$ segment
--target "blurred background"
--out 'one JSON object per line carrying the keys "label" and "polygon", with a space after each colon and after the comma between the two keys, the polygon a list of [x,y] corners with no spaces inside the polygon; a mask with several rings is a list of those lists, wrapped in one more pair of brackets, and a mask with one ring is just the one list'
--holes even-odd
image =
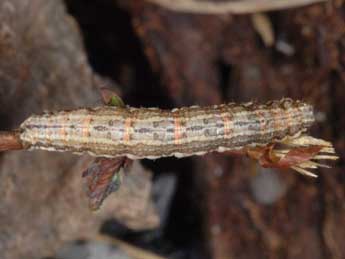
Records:
{"label": "blurred background", "polygon": [[90,212],[81,173],[93,159],[86,155],[81,157],[71,154],[43,152],[5,152],[0,155],[0,259],[24,258],[87,259],[101,258],[152,259],[308,258],[345,258],[345,185],[344,168],[345,144],[345,12],[343,0],[322,1],[314,0],[277,1],[266,0],[264,6],[261,0],[231,2],[224,0],[53,0],[0,0],[0,120],[1,130],[15,129],[28,116],[48,110],[58,110],[89,106],[102,105],[98,86],[107,85],[120,95],[129,106],[171,108],[192,105],[207,105],[227,102],[264,101],[289,97],[306,101],[314,105],[317,122],[312,126],[311,135],[331,141],[341,159],[330,169],[319,170],[317,180],[288,171],[264,169],[247,158],[216,154],[180,159],[170,158],[136,161],[126,174],[123,185],[118,192],[109,196],[99,211]]}

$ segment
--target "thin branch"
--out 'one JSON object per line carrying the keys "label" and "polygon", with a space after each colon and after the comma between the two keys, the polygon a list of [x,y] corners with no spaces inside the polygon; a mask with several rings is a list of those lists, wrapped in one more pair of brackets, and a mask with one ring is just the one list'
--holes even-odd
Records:
{"label": "thin branch", "polygon": [[18,150],[23,149],[23,145],[21,143],[18,132],[12,131],[13,132],[0,131],[0,151],[13,150]]}
{"label": "thin branch", "polygon": [[254,1],[256,0],[233,1],[213,2],[209,1],[189,0],[146,0],[156,4],[168,9],[179,12],[185,12],[203,14],[244,14],[262,12],[278,10],[294,8],[313,4],[318,3],[325,2],[328,0],[262,0]]}

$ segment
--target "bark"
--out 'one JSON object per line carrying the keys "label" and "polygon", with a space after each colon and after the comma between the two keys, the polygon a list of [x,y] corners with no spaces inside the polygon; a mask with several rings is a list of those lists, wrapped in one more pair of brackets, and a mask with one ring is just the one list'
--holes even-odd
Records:
{"label": "bark", "polygon": [[[277,171],[273,172],[284,186],[284,193],[268,205],[264,205],[257,200],[250,186],[262,169],[243,159],[233,159],[223,155],[208,155],[202,158],[195,158],[194,179],[198,184],[203,197],[204,237],[207,242],[211,258],[341,258],[345,256],[345,249],[342,245],[345,232],[342,228],[335,228],[344,224],[345,209],[341,205],[344,198],[344,141],[344,93],[344,14],[340,2],[334,1],[314,6],[265,14],[274,26],[275,42],[272,48],[266,47],[259,37],[249,15],[238,16],[226,15],[203,15],[173,12],[142,1],[131,1],[131,5],[127,6],[132,16],[134,27],[144,46],[145,51],[152,66],[161,76],[162,81],[177,106],[195,104],[214,104],[226,101],[246,101],[253,100],[264,101],[288,96],[293,98],[306,100],[314,105],[319,121],[312,129],[313,135],[332,141],[336,145],[341,161],[332,170],[320,170],[320,176],[317,181],[294,174]],[[291,56],[277,47],[282,42],[287,43],[293,50]]]}
{"label": "bark", "polygon": [[[128,227],[136,229],[147,229],[158,225],[158,221],[150,198],[151,174],[137,163],[117,195],[113,195],[99,213],[93,213],[89,210],[85,191],[82,186],[81,174],[93,158],[85,156],[81,158],[71,154],[19,151],[2,153],[0,159],[0,250],[1,258],[39,258],[53,255],[63,242],[85,238],[97,233],[106,219],[115,218]],[[62,1],[28,0],[8,1],[0,1],[0,97],[1,109],[0,113],[2,129],[14,129],[28,116],[34,113],[41,113],[45,110],[58,110],[100,104],[100,96],[93,82],[101,80],[92,71],[87,61],[79,31],[75,21],[67,15]]]}
{"label": "bark", "polygon": [[[305,100],[314,105],[318,121],[312,129],[312,135],[333,142],[341,159],[333,169],[320,170],[318,179],[314,180],[294,173],[263,169],[244,158],[232,158],[222,153],[193,158],[193,166],[180,169],[192,177],[194,187],[182,191],[188,196],[177,199],[180,203],[173,206],[172,221],[179,221],[173,216],[186,217],[189,207],[198,204],[201,210],[204,246],[210,258],[345,258],[344,236],[345,210],[343,204],[345,197],[343,172],[345,152],[345,90],[345,22],[343,2],[336,0],[312,6],[263,14],[258,19],[249,15],[206,15],[174,12],[143,0],[119,1],[115,3],[128,12],[136,37],[127,35],[123,24],[117,24],[108,17],[124,15],[108,5],[107,16],[97,15],[91,4],[81,26],[86,29],[85,38],[91,37],[90,30],[98,31],[92,40],[95,49],[101,49],[100,41],[108,42],[107,49],[99,51],[106,62],[97,67],[97,53],[89,50],[94,65],[110,76],[119,78],[128,94],[127,99],[141,105],[152,106],[157,103],[169,106],[218,104],[229,101],[264,101],[286,97]],[[78,158],[69,154],[38,152],[8,152],[0,156],[0,253],[3,258],[35,258],[51,254],[64,241],[88,237],[97,231],[105,219],[113,216],[127,226],[137,229],[149,228],[157,225],[157,218],[149,201],[150,175],[136,163],[132,177],[126,177],[133,188],[121,188],[117,198],[110,196],[97,214],[89,212],[85,193],[81,187],[81,174],[89,161],[88,157]],[[73,19],[67,15],[61,1],[27,0],[0,1],[0,94],[2,131],[16,128],[28,115],[46,110],[56,110],[95,105],[100,98],[93,83],[99,80],[88,64],[77,26]],[[135,45],[133,41],[139,41],[147,56],[142,57]],[[157,100],[161,93],[172,100],[173,105]],[[163,89],[158,89],[154,78],[147,74],[152,70],[158,78]],[[185,240],[186,236],[178,232],[177,239]],[[66,1],[72,6],[77,6],[79,1]],[[172,162],[175,169],[183,162]],[[125,36],[131,39],[130,44],[121,38]],[[274,191],[271,182],[279,189]],[[181,180],[183,186],[191,187]],[[105,1],[92,2],[96,5]]]}

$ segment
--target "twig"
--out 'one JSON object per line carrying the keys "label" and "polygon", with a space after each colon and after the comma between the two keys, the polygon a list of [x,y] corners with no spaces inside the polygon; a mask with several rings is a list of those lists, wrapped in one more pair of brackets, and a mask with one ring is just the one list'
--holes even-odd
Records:
{"label": "twig", "polygon": [[0,151],[13,150],[18,150],[23,149],[23,145],[21,143],[18,132],[12,131],[13,132],[0,131]]}
{"label": "twig", "polygon": [[254,1],[256,0],[233,1],[213,2],[209,1],[189,0],[146,0],[156,4],[168,9],[179,12],[185,12],[203,14],[226,14],[230,13],[235,14],[244,14],[262,12],[270,11],[293,8],[309,5],[317,3],[325,2],[328,0],[262,0]]}

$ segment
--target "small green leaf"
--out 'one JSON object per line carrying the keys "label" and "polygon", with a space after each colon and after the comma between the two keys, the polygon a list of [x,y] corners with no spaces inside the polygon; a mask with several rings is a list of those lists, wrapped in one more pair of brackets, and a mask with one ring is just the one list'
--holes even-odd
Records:
{"label": "small green leaf", "polygon": [[106,105],[113,106],[121,107],[125,107],[125,105],[121,98],[112,90],[106,87],[101,87],[100,89],[100,93],[104,104]]}
{"label": "small green leaf", "polygon": [[122,100],[119,96],[115,95],[112,95],[109,102],[108,101],[108,105],[112,106],[123,107],[125,106],[124,102]]}

